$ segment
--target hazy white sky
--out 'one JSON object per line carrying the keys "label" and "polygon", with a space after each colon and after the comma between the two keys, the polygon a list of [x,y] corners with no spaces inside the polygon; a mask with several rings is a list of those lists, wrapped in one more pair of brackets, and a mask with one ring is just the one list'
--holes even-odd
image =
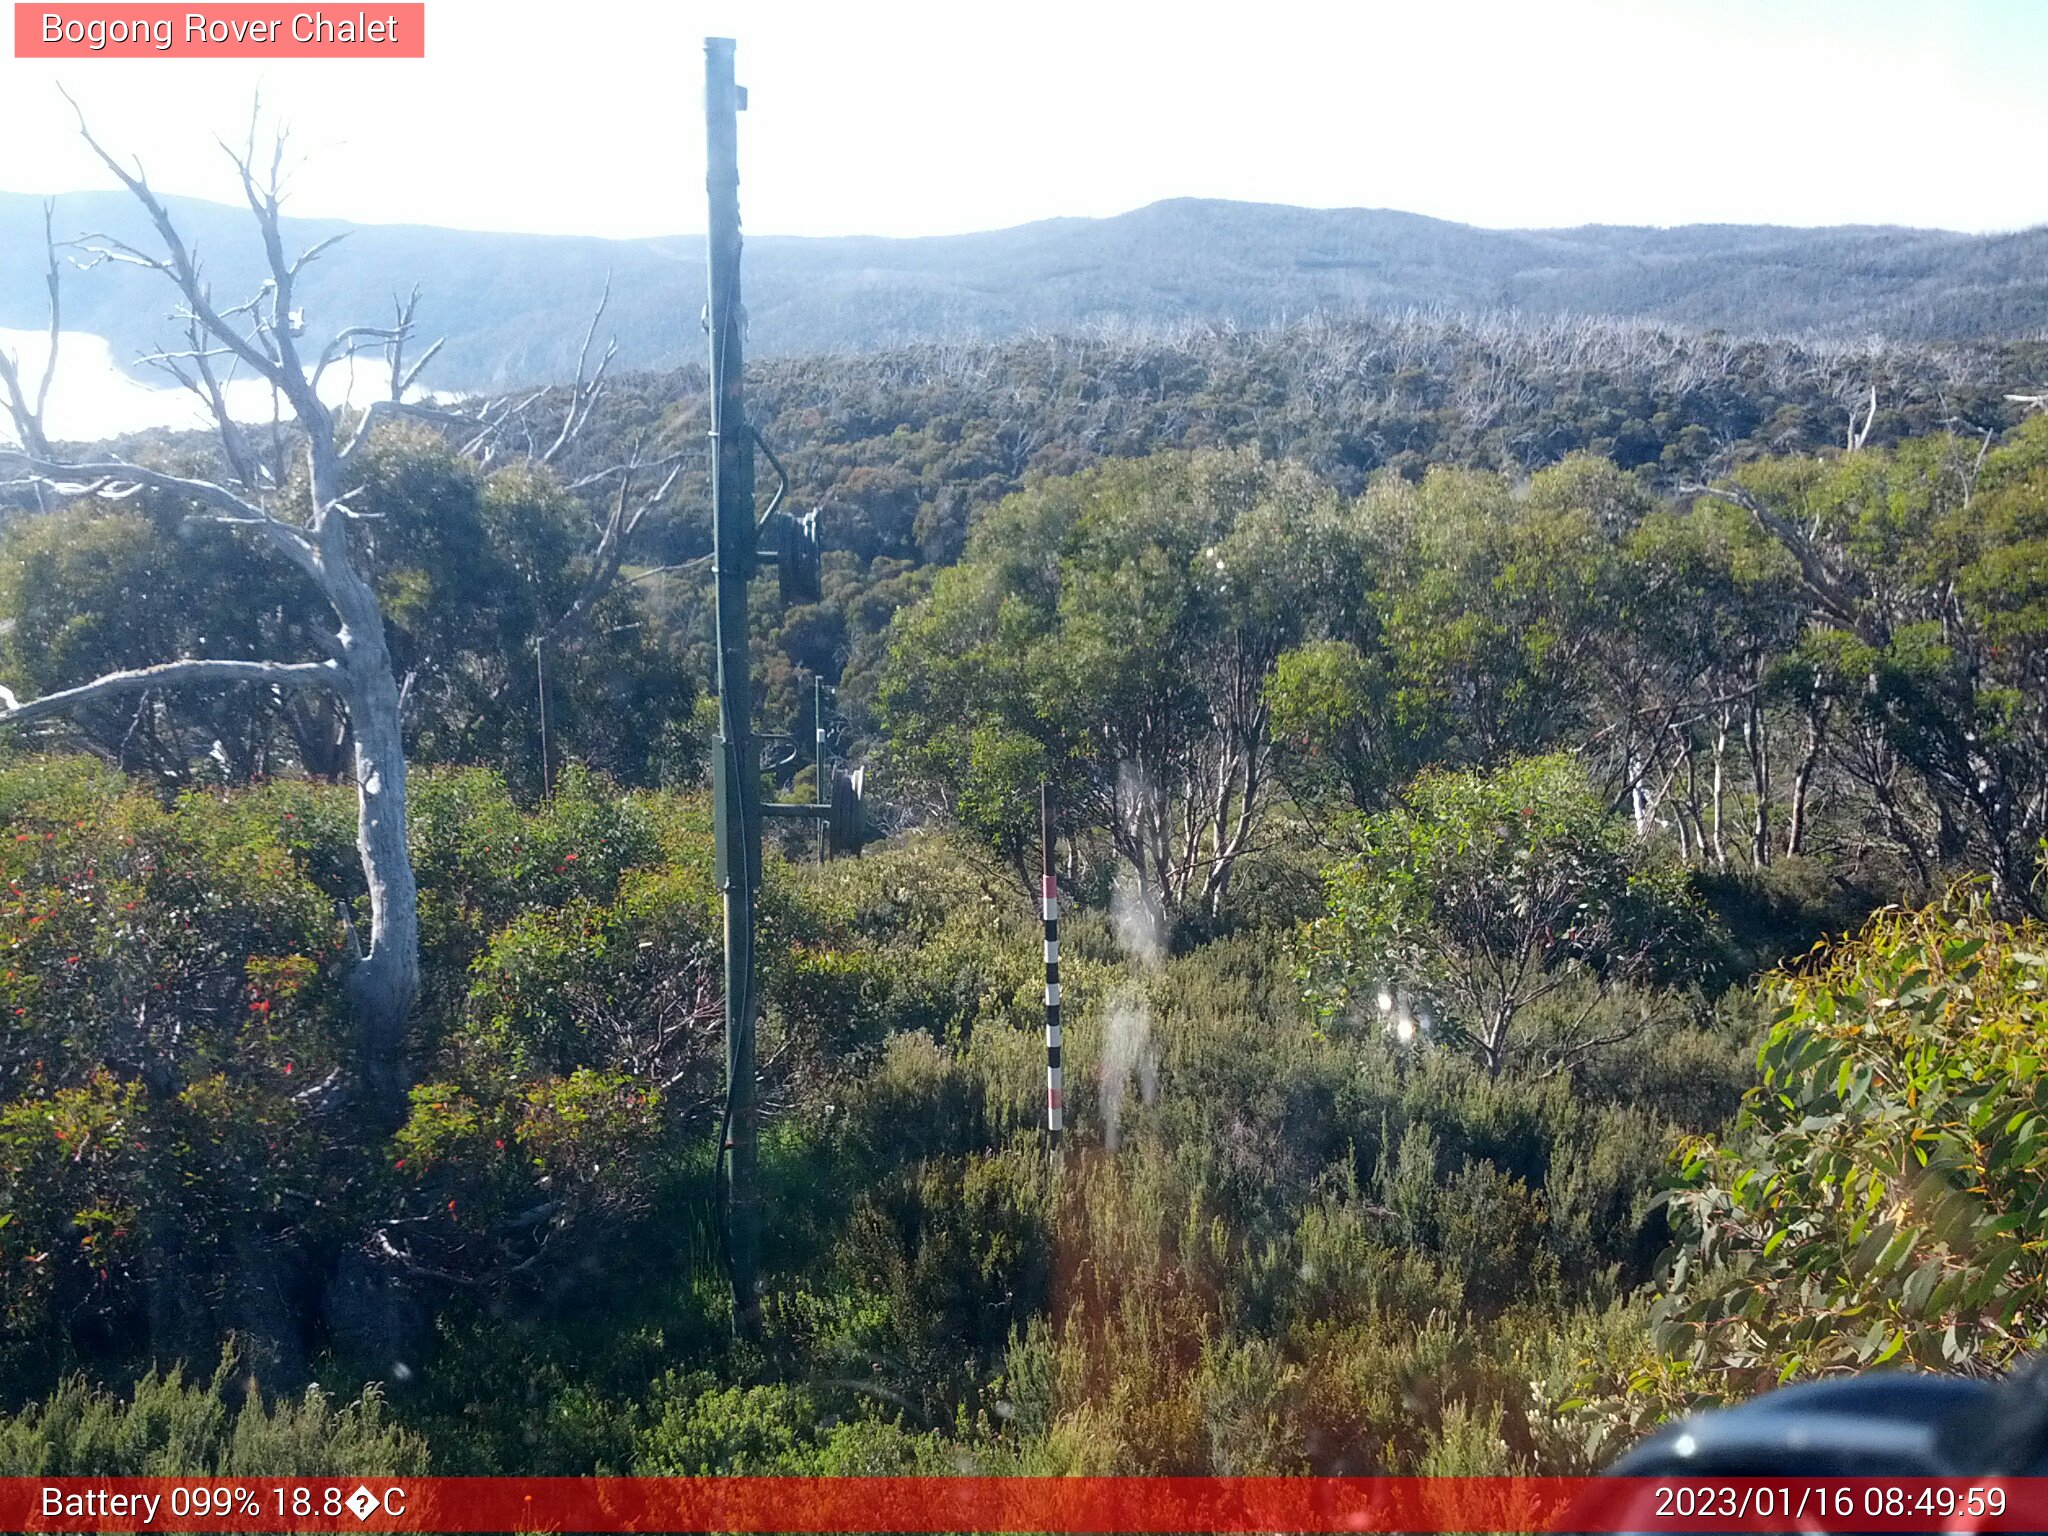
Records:
{"label": "hazy white sky", "polygon": [[164,190],[232,198],[214,133],[239,134],[254,89],[290,123],[300,154],[292,211],[360,220],[629,237],[702,228],[701,37],[733,34],[753,107],[742,120],[743,201],[751,232],[925,234],[995,227],[1058,214],[1106,215],[1175,195],[1403,209],[1493,226],[1729,221],[1790,223],[1885,222],[1984,230],[2048,223],[2048,184],[2037,168],[2048,139],[2048,0],[1262,0],[1258,3],[807,1],[429,0],[425,61],[0,60],[0,189],[37,192],[112,184],[77,144],[55,82],[77,94],[105,140],[139,152]]}

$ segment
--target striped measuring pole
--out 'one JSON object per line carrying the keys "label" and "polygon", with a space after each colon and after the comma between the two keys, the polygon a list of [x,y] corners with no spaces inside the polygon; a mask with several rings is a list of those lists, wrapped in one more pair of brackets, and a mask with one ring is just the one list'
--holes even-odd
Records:
{"label": "striped measuring pole", "polygon": [[1059,977],[1058,901],[1057,885],[1053,870],[1053,842],[1047,789],[1041,785],[1041,813],[1043,854],[1041,900],[1044,929],[1045,978],[1045,1036],[1047,1067],[1046,1109],[1049,1155],[1058,1158],[1064,1121],[1062,1052],[1062,1035],[1060,1019],[1061,989]]}

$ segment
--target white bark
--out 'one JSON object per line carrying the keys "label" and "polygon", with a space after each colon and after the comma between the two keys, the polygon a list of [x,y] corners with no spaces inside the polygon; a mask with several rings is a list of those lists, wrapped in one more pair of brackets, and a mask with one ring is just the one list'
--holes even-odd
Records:
{"label": "white bark", "polygon": [[[266,254],[269,279],[254,299],[225,311],[217,307],[198,263],[140,170],[128,171],[94,139],[81,118],[80,133],[146,211],[164,249],[158,257],[114,241],[92,247],[100,257],[159,271],[176,288],[192,346],[159,360],[211,404],[234,482],[183,477],[113,459],[69,462],[51,455],[37,409],[13,386],[6,396],[25,450],[13,455],[36,481],[64,493],[118,499],[147,488],[197,502],[215,520],[252,529],[303,573],[338,621],[320,662],[186,660],[114,674],[25,703],[8,694],[0,725],[27,723],[95,698],[170,686],[252,681],[283,689],[326,688],[339,698],[349,721],[359,806],[358,843],[370,905],[369,946],[358,956],[349,986],[361,1023],[359,1072],[372,1110],[388,1115],[403,1111],[403,1029],[420,987],[416,887],[407,844],[406,766],[401,739],[400,694],[375,593],[352,559],[334,414],[322,402],[298,349],[294,283],[320,247],[289,259],[282,245],[279,178],[282,140],[263,181],[254,168],[254,142],[234,160]],[[228,417],[212,365],[215,356],[230,356],[260,374],[290,407],[299,427],[308,471],[300,503],[290,503],[280,475],[262,473],[238,425]],[[360,328],[329,345],[320,366],[353,346],[367,332]],[[377,330],[376,340],[396,349],[410,320],[404,313],[400,327]]]}
{"label": "white bark", "polygon": [[0,685],[0,726],[23,724],[62,713],[88,700],[141,692],[154,688],[200,684],[253,682],[284,690],[335,686],[340,672],[333,662],[291,664],[265,661],[188,659],[104,675],[89,683],[23,702],[7,687]]}
{"label": "white bark", "polygon": [[[358,845],[370,909],[367,949],[359,951],[349,985],[361,1024],[361,1076],[370,1101],[388,1115],[404,1111],[404,1027],[419,990],[417,889],[407,841],[407,770],[402,737],[403,686],[396,677],[378,599],[350,549],[347,469],[383,421],[405,417],[454,430],[460,450],[487,466],[507,430],[522,429],[533,461],[549,464],[576,442],[604,391],[617,342],[608,343],[592,370],[588,358],[609,297],[609,280],[586,335],[563,418],[543,451],[524,412],[549,391],[463,413],[407,398],[441,342],[408,360],[418,294],[396,303],[393,323],[344,327],[309,362],[301,354],[295,283],[333,240],[288,257],[281,221],[282,136],[260,172],[253,127],[245,150],[230,153],[265,253],[268,278],[252,298],[225,308],[217,305],[202,267],[140,169],[123,166],[93,137],[81,114],[78,125],[85,142],[138,201],[156,232],[160,255],[100,236],[80,242],[91,259],[141,267],[162,275],[174,288],[188,345],[148,359],[201,399],[214,419],[228,471],[219,480],[183,476],[115,459],[69,461],[55,454],[41,425],[50,372],[31,393],[11,360],[0,355],[0,400],[14,421],[22,447],[0,457],[21,464],[32,484],[63,494],[117,500],[146,489],[185,500],[213,521],[250,530],[299,570],[336,620],[332,633],[313,630],[326,659],[318,662],[182,660],[107,676],[24,704],[0,687],[0,727],[52,716],[92,698],[199,683],[257,682],[289,693],[322,688],[340,702],[358,797]],[[581,487],[618,475],[618,490],[583,589],[541,643],[571,634],[617,578],[630,538],[673,488],[681,470],[680,454],[643,462],[636,451],[632,463],[584,477]],[[344,439],[337,413],[320,400],[317,383],[328,366],[381,350],[389,371],[391,397],[372,403]],[[216,360],[251,370],[268,383],[280,409],[269,427],[252,430],[230,418]],[[58,289],[55,241],[50,240],[51,365],[54,369]],[[288,473],[287,452],[303,452],[306,474],[298,481]],[[653,491],[635,497],[636,477],[645,472]],[[286,407],[296,422],[297,444],[281,421]]]}

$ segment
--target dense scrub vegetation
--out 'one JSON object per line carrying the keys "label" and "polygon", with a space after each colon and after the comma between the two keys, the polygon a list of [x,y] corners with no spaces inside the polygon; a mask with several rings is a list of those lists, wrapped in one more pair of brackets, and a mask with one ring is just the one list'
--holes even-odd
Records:
{"label": "dense scrub vegetation", "polygon": [[[364,906],[335,728],[282,696],[163,694],[8,737],[0,763],[0,1437],[20,1466],[157,1465],[171,1444],[200,1464],[501,1471],[1451,1471],[1591,1468],[1658,1416],[1793,1376],[1887,1360],[1988,1370],[2041,1343],[2042,840],[2048,826],[2048,418],[2009,417],[2012,353],[1937,382],[1893,380],[1851,449],[1843,362],[1617,333],[1523,392],[1541,338],[1413,328],[1273,337],[1211,337],[1151,353],[1092,342],[768,369],[768,420],[800,485],[830,484],[844,534],[821,605],[768,614],[756,639],[770,722],[804,717],[812,673],[839,683],[834,748],[879,760],[892,834],[858,860],[816,865],[795,837],[769,857],[762,932],[767,1270],[759,1337],[734,1337],[715,1196],[722,1006],[696,683],[705,614],[684,570],[624,584],[572,646],[537,643],[578,577],[576,469],[481,472],[424,435],[393,431],[364,462],[360,546],[406,669],[424,987],[407,1038],[409,1097],[394,1124],[349,1105],[347,965]],[[18,516],[0,549],[0,674],[27,694],[188,650],[292,653],[285,572],[148,495]],[[1054,788],[1064,889],[1070,1148],[1046,1159],[1033,827],[1041,779]],[[652,382],[615,400],[605,432],[684,433],[697,404]],[[1457,400],[1490,345],[1506,394],[1489,415]],[[697,552],[682,516],[637,574]],[[1414,348],[1409,384],[1377,377],[1394,345]]]}
{"label": "dense scrub vegetation", "polygon": [[419,841],[438,992],[420,1021],[421,1079],[407,1123],[383,1142],[353,1140],[319,1112],[337,1044],[336,933],[320,877],[347,857],[348,792],[290,782],[163,802],[75,759],[28,759],[0,774],[10,827],[8,1098],[5,1363],[19,1393],[82,1361],[103,1372],[209,1356],[232,1331],[260,1382],[352,1393],[368,1378],[447,1470],[947,1467],[960,1452],[992,1465],[1123,1468],[1419,1465],[1512,1410],[1515,1443],[1576,1432],[1535,1412],[1518,1383],[1534,1361],[1569,1395],[1575,1339],[1600,1340],[1660,1247],[1652,1206],[1671,1135],[1716,1127],[1743,1079],[1739,1026],[1707,1014],[1673,1020],[1651,1048],[1603,1057],[1598,1081],[1488,1072],[1455,1051],[1407,1049],[1371,1021],[1327,1020],[1302,1003],[1281,932],[1254,929],[1136,969],[1102,915],[1069,923],[1070,1052],[1081,1147],[1057,1175],[1041,1147],[1034,924],[1003,869],[946,836],[921,835],[850,865],[776,867],[768,965],[773,1286],[758,1347],[731,1340],[708,1187],[718,1031],[703,813],[690,796],[618,793],[572,777],[545,808],[520,812],[491,775],[452,769],[423,776]]}
{"label": "dense scrub vegetation", "polygon": [[[762,679],[772,711],[807,717],[806,669],[845,683],[841,707],[856,735],[873,734],[872,702],[890,617],[922,592],[927,568],[957,562],[978,515],[1032,480],[1162,451],[1242,448],[1303,465],[1347,498],[1384,470],[1418,482],[1432,466],[1487,469],[1513,484],[1576,453],[1607,459],[1659,493],[1711,479],[1755,458],[1830,452],[1861,430],[1867,447],[1954,431],[1975,451],[1983,434],[2016,426],[2024,408],[2004,396],[2041,388],[2048,348],[2022,340],[1940,348],[1760,340],[1737,333],[1701,335],[1585,318],[1543,322],[1411,315],[1308,322],[1253,331],[1196,327],[1155,334],[1038,337],[995,344],[927,345],[877,353],[765,360],[750,371],[750,408],[790,470],[799,496],[823,505],[827,550],[824,600],[795,608],[756,605]],[[626,379],[581,446],[579,463],[610,463],[638,432],[693,454],[702,445],[702,374],[693,369],[661,378]],[[651,564],[695,559],[708,551],[708,488],[700,465],[679,481],[666,528],[642,554]],[[710,615],[701,583],[679,575],[654,577],[651,589],[701,673],[708,676]]]}

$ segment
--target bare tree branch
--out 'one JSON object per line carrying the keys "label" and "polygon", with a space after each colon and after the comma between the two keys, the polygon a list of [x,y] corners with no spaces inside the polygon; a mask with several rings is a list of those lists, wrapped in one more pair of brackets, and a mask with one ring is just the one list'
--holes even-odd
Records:
{"label": "bare tree branch", "polygon": [[298,275],[324,252],[348,238],[352,231],[343,231],[317,242],[292,262],[290,269],[294,278]]}
{"label": "bare tree branch", "polygon": [[403,401],[423,371],[445,344],[445,338],[436,339],[409,368],[404,365],[403,355],[405,342],[411,338],[420,291],[417,283],[403,302],[395,301],[397,313],[397,332],[386,348],[390,375],[389,398],[394,401]]}
{"label": "bare tree branch", "polygon": [[178,476],[117,460],[71,461],[48,459],[12,451],[0,451],[0,461],[19,460],[37,477],[63,495],[95,495],[108,500],[125,499],[139,489],[153,489],[198,500],[214,509],[213,521],[258,528],[301,570],[320,580],[319,555],[305,531],[274,516],[262,506],[213,481]]}
{"label": "bare tree branch", "polygon": [[1867,406],[1861,427],[1857,426],[1852,412],[1848,430],[1847,451],[1853,453],[1863,448],[1873,427],[1879,404],[1877,385],[1871,384]]}
{"label": "bare tree branch", "polygon": [[[139,165],[131,173],[94,137],[77,102],[59,87],[77,117],[80,135],[94,154],[142,205],[168,254],[163,260],[147,258],[129,248],[115,246],[138,264],[162,271],[176,282],[197,320],[212,334],[235,350],[244,361],[291,396],[293,381],[286,377],[283,359],[269,354],[239,332],[214,306],[196,258],[178,231],[165,206],[150,187]],[[306,383],[302,373],[296,382],[302,391]]]}
{"label": "bare tree branch", "polygon": [[[220,347],[208,345],[197,319],[187,319],[188,350],[177,353],[159,353],[143,360],[164,369],[201,400],[215,424],[225,454],[240,483],[252,491],[263,484],[262,468],[240,425],[231,416],[222,381],[213,369],[213,359],[233,354]],[[190,375],[179,364],[188,361],[194,366]]]}
{"label": "bare tree branch", "polygon": [[[68,96],[85,143],[146,212],[162,250],[152,254],[108,236],[80,246],[88,265],[111,261],[156,272],[168,280],[187,342],[147,358],[203,402],[219,433],[226,466],[215,480],[134,465],[103,453],[74,463],[52,449],[38,428],[49,372],[33,401],[9,358],[6,407],[27,429],[20,452],[0,452],[0,466],[19,460],[38,486],[115,501],[149,490],[186,499],[213,521],[254,530],[294,563],[338,622],[309,625],[325,661],[186,659],[105,676],[25,703],[0,688],[0,726],[43,719],[96,700],[195,685],[254,684],[275,693],[307,753],[306,714],[329,736],[322,771],[339,773],[346,753],[358,795],[357,846],[370,907],[367,944],[357,943],[348,987],[363,1026],[358,1045],[370,1103],[386,1117],[404,1112],[404,1023],[420,991],[417,886],[407,842],[407,767],[402,724],[412,679],[398,680],[379,597],[347,528],[365,513],[349,505],[348,465],[387,420],[412,419],[447,428],[461,453],[483,466],[520,437],[532,462],[547,465],[575,444],[605,393],[618,342],[595,345],[612,291],[609,277],[585,333],[565,413],[540,439],[528,411],[554,390],[458,410],[407,399],[441,342],[410,359],[419,291],[395,303],[390,323],[346,326],[319,344],[308,340],[294,285],[334,240],[320,240],[293,257],[286,254],[282,210],[286,137],[281,131],[259,158],[260,102],[242,148],[225,146],[261,239],[268,276],[253,295],[231,306],[215,302],[206,272],[139,164],[124,165],[95,138],[76,102]],[[539,645],[575,631],[615,583],[633,537],[677,484],[685,454],[644,462],[636,447],[595,522],[596,546],[579,592]],[[328,367],[381,352],[391,397],[370,403],[343,443],[339,422],[356,413],[324,404],[318,388]],[[232,419],[227,389],[244,367],[270,386],[273,406],[270,433]],[[53,356],[56,324],[56,244],[51,249]],[[302,473],[294,472],[286,454],[303,454]]]}
{"label": "bare tree branch", "polygon": [[580,627],[617,578],[629,542],[647,515],[665,500],[683,469],[683,455],[670,455],[666,475],[650,494],[633,503],[631,496],[634,471],[637,467],[637,448],[634,463],[621,469],[620,482],[583,587],[568,609],[550,627],[540,643],[555,643]]}
{"label": "bare tree branch", "polygon": [[1749,513],[1762,530],[1780,543],[1800,566],[1803,584],[1818,604],[1849,631],[1860,632],[1858,608],[1841,580],[1830,571],[1800,529],[1741,487],[1722,487],[1693,483],[1679,486],[1681,494],[1710,496],[1738,507]]}
{"label": "bare tree branch", "polygon": [[594,373],[586,382],[585,373],[591,344],[608,306],[611,289],[611,275],[608,271],[600,297],[579,350],[576,372],[564,421],[553,443],[540,457],[540,463],[551,464],[581,432],[604,389],[606,373],[618,350],[616,336],[610,339]]}
{"label": "bare tree branch", "polygon": [[[286,139],[282,129],[275,135],[267,179],[259,184],[254,171],[256,120],[261,100],[253,113],[247,149],[239,154],[223,145],[235,167],[259,229],[271,275],[268,317],[259,315],[259,322],[277,363],[279,385],[302,424],[325,423],[329,417],[299,356],[296,341],[304,325],[293,303],[298,267],[287,259],[283,245],[281,223],[281,172]],[[324,434],[317,433],[311,438],[316,452]]]}
{"label": "bare tree branch", "polygon": [[61,713],[91,700],[120,696],[161,687],[196,684],[253,682],[286,690],[339,687],[340,669],[334,662],[292,663],[215,659],[189,659],[105,675],[90,682],[25,702],[0,684],[0,726],[22,724]]}
{"label": "bare tree branch", "polygon": [[47,199],[43,202],[46,261],[45,279],[49,308],[49,344],[42,375],[37,391],[34,412],[39,425],[43,419],[56,366],[59,346],[61,302],[60,280],[53,236],[54,199]]}
{"label": "bare tree branch", "polygon": [[340,330],[323,348],[314,368],[313,377],[315,385],[333,363],[351,358],[373,348],[369,344],[374,343],[377,350],[387,350],[393,342],[402,340],[405,334],[404,326],[396,327],[357,325]]}
{"label": "bare tree branch", "polygon": [[650,568],[636,573],[627,580],[634,583],[647,581],[678,572],[696,570],[708,566],[714,557],[708,553],[689,560]]}
{"label": "bare tree branch", "polygon": [[[393,418],[411,419],[451,428],[470,430],[490,426],[483,417],[457,412],[420,402],[411,402],[394,399],[378,399],[369,403],[360,422],[345,446],[340,449],[337,458],[339,464],[346,466],[368,442],[379,424]],[[480,442],[487,432],[474,441]]]}
{"label": "bare tree branch", "polygon": [[[407,842],[407,780],[401,698],[377,591],[356,562],[334,420],[302,363],[297,341],[305,325],[293,302],[295,277],[318,248],[294,262],[285,257],[280,214],[284,136],[279,133],[262,180],[257,169],[255,118],[245,152],[230,151],[262,240],[270,277],[251,301],[225,311],[215,304],[198,260],[138,166],[130,171],[99,144],[73,100],[82,138],[147,212],[166,254],[151,258],[117,241],[106,242],[102,256],[163,272],[179,296],[190,349],[164,353],[158,361],[207,402],[241,485],[185,477],[109,459],[73,463],[33,445],[0,461],[21,460],[39,482],[63,491],[117,500],[149,488],[194,500],[217,522],[257,529],[302,572],[338,621],[330,634],[312,626],[329,659],[319,662],[184,660],[105,677],[25,704],[7,694],[0,725],[36,719],[100,697],[190,684],[251,682],[294,697],[314,687],[331,693],[344,720],[358,803],[357,846],[370,906],[369,942],[353,966],[347,986],[361,1025],[359,1056],[371,1106],[386,1120],[402,1116],[405,1085],[404,1024],[420,990],[417,886]],[[223,355],[251,368],[272,387],[273,415],[267,474],[231,417],[214,361]],[[290,407],[307,468],[302,490],[287,472],[283,412]],[[360,330],[340,340],[343,355],[368,333]]]}
{"label": "bare tree branch", "polygon": [[405,372],[393,384],[393,399],[400,400],[414,387],[419,376],[438,354],[445,344],[445,338],[437,338]]}
{"label": "bare tree branch", "polygon": [[45,281],[48,294],[48,349],[33,405],[23,391],[16,357],[0,350],[0,383],[6,387],[8,408],[20,441],[30,452],[49,457],[52,451],[44,426],[48,396],[57,363],[60,338],[61,293],[58,261],[52,227],[54,201],[46,200],[43,208],[47,267]]}

